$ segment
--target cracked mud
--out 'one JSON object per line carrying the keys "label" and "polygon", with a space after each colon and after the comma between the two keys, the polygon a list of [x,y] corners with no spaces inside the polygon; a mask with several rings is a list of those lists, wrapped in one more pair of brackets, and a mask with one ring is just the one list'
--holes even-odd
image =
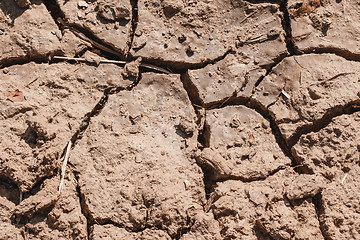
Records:
{"label": "cracked mud", "polygon": [[263,239],[322,239],[331,240],[360,238],[359,192],[360,162],[360,75],[359,4],[351,1],[309,0],[256,1],[234,0],[199,1],[179,0],[8,0],[0,2],[0,127],[2,135],[0,145],[0,239]]}

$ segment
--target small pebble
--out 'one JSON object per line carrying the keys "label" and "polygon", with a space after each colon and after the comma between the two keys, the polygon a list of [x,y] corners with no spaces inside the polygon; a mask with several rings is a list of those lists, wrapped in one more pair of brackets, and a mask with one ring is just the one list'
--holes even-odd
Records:
{"label": "small pebble", "polygon": [[188,189],[189,185],[190,187],[190,182],[189,181],[185,179],[184,181],[185,189]]}
{"label": "small pebble", "polygon": [[84,9],[88,7],[88,6],[87,2],[83,1],[78,1],[78,6],[79,8],[83,8]]}
{"label": "small pebble", "polygon": [[142,158],[138,155],[136,156],[135,157],[135,162],[137,163],[141,163],[142,162]]}

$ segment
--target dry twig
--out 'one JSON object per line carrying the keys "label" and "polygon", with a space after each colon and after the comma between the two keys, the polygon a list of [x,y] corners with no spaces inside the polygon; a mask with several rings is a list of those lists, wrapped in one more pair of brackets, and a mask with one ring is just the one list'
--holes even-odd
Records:
{"label": "dry twig", "polygon": [[349,173],[345,173],[344,177],[342,178],[341,183],[342,185],[344,183],[346,178],[348,174]]}
{"label": "dry twig", "polygon": [[61,179],[59,187],[59,193],[60,193],[63,186],[64,179],[66,167],[69,155],[70,150],[71,148],[72,142],[70,141],[69,140],[65,154],[64,159],[61,170]]}
{"label": "dry twig", "polygon": [[[158,71],[163,73],[170,74],[171,72],[163,68],[153,65],[145,63],[140,63],[140,67],[143,67],[149,69]],[[62,60],[72,61],[85,62],[91,62],[83,58],[66,57],[62,56],[54,56],[53,59]],[[123,65],[129,62],[129,61],[114,60],[102,59],[98,62],[102,63],[106,63],[121,64]]]}

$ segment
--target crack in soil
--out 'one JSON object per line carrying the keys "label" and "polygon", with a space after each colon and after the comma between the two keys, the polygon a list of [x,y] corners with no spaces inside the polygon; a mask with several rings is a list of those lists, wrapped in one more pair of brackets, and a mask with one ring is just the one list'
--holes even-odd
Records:
{"label": "crack in soil", "polygon": [[[232,53],[234,53],[234,51],[231,46],[223,55],[211,60],[205,60],[204,62],[195,64],[191,64],[191,66],[181,68],[177,69],[176,68],[174,69],[176,72],[181,74],[186,72],[188,70],[194,70],[203,68],[209,65],[214,64],[226,58],[226,56]],[[168,67],[172,68],[172,66],[170,66]],[[171,65],[171,63],[169,64]]]}
{"label": "crack in soil", "polygon": [[314,201],[312,201],[315,207],[317,218],[319,223],[319,227],[322,235],[324,239],[325,240],[331,240],[331,239],[326,231],[327,227],[324,226],[324,221],[321,220],[321,215],[325,214],[324,213],[324,208],[321,203],[322,201],[322,197],[321,192],[317,194],[311,199]]}
{"label": "crack in soil", "polygon": [[[80,126],[76,132],[75,132],[71,138],[72,145],[72,149],[74,149],[76,145],[77,141],[81,139],[86,130],[89,126],[91,122],[91,119],[101,113],[102,110],[105,106],[108,101],[109,96],[117,93],[121,91],[131,91],[139,82],[141,78],[141,74],[138,79],[134,81],[134,83],[127,87],[110,87],[105,90],[102,96],[98,102],[91,111],[84,115],[82,122]],[[75,177],[77,184],[76,188],[78,195],[80,203],[81,211],[87,220],[87,236],[90,240],[90,229],[93,224],[98,222],[92,221],[90,216],[89,211],[85,203],[84,195],[81,193],[81,189],[79,185],[79,172],[73,169],[73,173]],[[116,223],[109,220],[108,224],[109,223],[116,225]],[[62,155],[64,155],[67,147],[65,147]],[[71,162],[68,162],[69,165],[72,165]]]}
{"label": "crack in soil", "polygon": [[0,62],[0,69],[2,69],[15,65],[24,65],[28,63],[33,62],[40,64],[45,63],[49,63],[52,56],[56,54],[60,54],[60,52],[54,52],[52,53],[48,53],[47,55],[27,56],[21,57],[17,57],[2,59]]}
{"label": "crack in soil", "polygon": [[185,227],[183,228],[179,228],[178,231],[177,235],[172,239],[180,240],[182,236],[190,232],[192,227],[194,226],[195,222],[196,221],[190,221],[192,220],[188,215],[187,217],[187,222]]}
{"label": "crack in soil", "polygon": [[[136,28],[138,23],[138,0],[131,0],[132,10],[132,18],[131,23],[130,38],[127,42],[127,48],[124,53],[119,52],[119,51],[110,45],[105,43],[100,39],[89,29],[84,28],[76,24],[70,24],[66,22],[64,18],[64,14],[55,0],[45,0],[44,3],[51,14],[52,17],[59,27],[62,30],[66,28],[72,32],[79,38],[91,44],[93,48],[97,48],[102,52],[101,56],[108,57],[108,58],[115,57],[121,60],[131,61],[135,59],[135,58],[129,55],[132,45],[135,33]],[[148,65],[153,67],[153,69],[164,73],[168,73],[172,72],[181,74],[187,70],[188,66],[181,68],[176,68],[174,65],[175,63],[153,59],[149,59],[143,58],[144,65]],[[225,58],[231,51],[231,47],[225,54],[217,58],[212,60],[208,60],[201,63],[195,64],[188,64],[191,69],[195,69],[202,68],[209,64],[212,64],[221,60]],[[170,71],[165,70],[169,69]]]}
{"label": "crack in soil", "polygon": [[[279,128],[275,121],[267,110],[265,110],[255,102],[252,102],[250,98],[246,98],[242,97],[238,98],[233,98],[229,97],[232,98],[224,103],[224,100],[218,101],[217,104],[221,104],[221,108],[226,106],[235,105],[240,105],[245,106],[256,111],[257,112],[270,122],[270,127],[278,145],[285,155],[290,158],[292,163],[291,166],[296,171],[300,173],[302,172],[301,170],[302,166],[298,166],[294,156],[292,154],[290,148],[286,143],[285,139],[281,133]],[[269,176],[273,175],[277,172],[284,168],[286,166],[281,166],[273,171],[270,172],[266,177],[262,178],[248,178],[233,176],[226,176],[222,179],[213,180],[213,171],[207,167],[203,166],[197,162],[197,165],[202,169],[204,176],[203,180],[205,185],[205,191],[207,200],[208,199],[216,183],[229,180],[239,180],[244,182],[248,182],[266,179]],[[188,94],[190,100],[193,106],[198,114],[198,107],[202,108],[206,111],[207,110],[218,108],[211,104],[213,103],[205,104],[200,98],[199,93],[197,89],[190,79],[187,73],[185,73],[180,76],[184,86],[184,87]],[[210,137],[209,125],[207,124],[205,119],[203,126],[197,126],[200,128],[198,140],[201,145],[200,149],[207,148],[209,147]],[[205,118],[205,113],[202,117]]]}
{"label": "crack in soil", "polygon": [[100,114],[102,110],[105,106],[108,101],[109,96],[120,92],[121,91],[130,91],[139,83],[141,76],[139,76],[139,80],[134,81],[134,83],[127,87],[110,87],[106,89],[105,90],[102,97],[100,99],[93,109],[82,117],[83,120],[78,129],[73,135],[71,138],[72,145],[72,149],[74,149],[77,141],[81,139],[82,138],[84,133],[88,127],[90,123],[92,118]]}
{"label": "crack in soil", "polygon": [[62,18],[62,20],[65,16],[65,15],[61,10],[59,6],[56,1],[57,0],[42,0],[42,1],[53,19],[55,23],[58,26],[59,30],[62,30],[62,26],[57,20],[58,18]]}
{"label": "crack in soil", "polygon": [[[264,107],[254,99],[250,97],[233,97],[231,96],[222,100],[205,104],[204,104],[200,98],[198,90],[192,82],[187,74],[184,74],[182,79],[183,79],[185,89],[188,93],[191,102],[195,105],[199,105],[207,110],[214,109],[222,108],[226,106],[242,105],[254,110],[257,112],[270,122],[270,126],[279,146],[283,151],[285,155],[292,159],[293,164],[292,166],[296,165],[293,157],[290,150],[291,146],[286,143],[285,139],[281,133],[279,127],[276,122],[274,118],[270,114],[269,110]],[[208,147],[209,138],[209,134],[206,128],[206,122],[204,128],[203,128],[201,137],[204,147]]]}
{"label": "crack in soil", "polygon": [[354,53],[346,49],[333,47],[312,47],[307,49],[300,51],[302,52],[295,55],[315,54],[335,54],[335,55],[343,58],[349,61],[353,61],[360,62],[360,53]]}
{"label": "crack in soil", "polygon": [[286,156],[291,159],[291,167],[293,167],[295,171],[299,173],[299,174],[304,173],[306,172],[304,168],[300,165],[299,165],[291,151],[291,147],[287,144],[285,138],[282,134],[277,123],[276,122],[274,118],[270,113],[268,109],[264,109],[256,100],[250,98],[248,104],[247,102],[246,106],[256,111],[257,112],[270,122],[270,127],[278,145],[285,155]]}
{"label": "crack in soil", "polygon": [[82,215],[86,218],[87,224],[87,239],[90,239],[90,231],[92,223],[91,223],[89,215],[87,210],[86,209],[85,203],[84,196],[81,192],[81,190],[79,184],[79,173],[74,170],[73,169],[73,174],[76,180],[76,189],[79,200],[79,202],[81,210]]}
{"label": "crack in soil", "polygon": [[165,69],[169,69],[171,73],[182,74],[186,73],[187,70],[194,70],[203,68],[211,64],[214,64],[222,60],[229,54],[234,52],[234,51],[230,46],[229,49],[222,55],[214,59],[212,59],[206,60],[200,63],[189,63],[181,62],[183,63],[178,62],[164,61],[159,59],[151,58],[142,58],[144,63],[148,63]]}
{"label": "crack in soil", "polygon": [[[41,190],[40,188],[42,184],[43,184],[45,180],[53,178],[58,176],[58,170],[56,167],[53,174],[49,176],[45,176],[41,178],[41,179],[37,181],[31,189],[26,192],[22,193],[22,200],[24,200],[30,197],[35,195]],[[19,203],[20,205],[20,200]]]}
{"label": "crack in soil", "polygon": [[70,24],[66,22],[63,19],[59,18],[56,20],[61,24],[63,29],[68,29],[75,35],[92,46],[92,48],[96,48],[103,52],[104,54],[105,55],[114,56],[120,59],[120,60],[124,60],[126,59],[124,55],[125,54],[120,53],[115,49],[111,46],[105,43],[94,34],[89,29],[83,28],[75,24]]}
{"label": "crack in soil", "polygon": [[[194,109],[197,116],[197,126],[199,131],[197,140],[199,145],[201,145],[197,147],[201,150],[206,147],[209,147],[208,142],[210,132],[206,123],[206,110],[203,102],[200,98],[199,93],[195,85],[191,81],[187,71],[180,75],[181,80],[184,88]],[[203,181],[205,188],[206,199],[210,198],[210,194],[212,191],[212,185],[213,185],[211,181],[212,175],[210,171],[202,166],[196,160],[196,164],[199,166],[203,173]]]}
{"label": "crack in soil", "polygon": [[138,0],[130,0],[130,3],[132,7],[132,12],[131,27],[129,35],[130,35],[130,39],[128,40],[127,47],[128,45],[126,52],[126,56],[127,58],[132,47],[135,34],[138,22]]}
{"label": "crack in soil", "polygon": [[[71,138],[72,145],[72,149],[76,146],[77,141],[81,139],[84,133],[90,124],[92,117],[97,116],[105,106],[107,102],[110,95],[115,94],[119,92],[125,90],[130,91],[138,84],[139,80],[140,82],[141,74],[138,79],[134,83],[127,87],[110,87],[104,90],[103,95],[93,109],[89,112],[83,116],[82,121],[78,129]],[[87,220],[87,228],[88,240],[90,232],[91,222],[89,218],[88,212],[84,206],[84,197],[81,193],[81,190],[78,181],[79,177],[77,171],[72,171],[77,181],[77,190],[80,201],[81,210],[83,214]],[[40,191],[40,187],[46,179],[58,176],[58,169],[56,168],[51,176],[46,176],[37,181],[35,185],[24,195],[23,200],[35,194]],[[62,152],[61,157],[65,154],[66,146],[65,146]],[[44,210],[50,209],[54,204],[50,205]],[[42,211],[45,209],[38,209]],[[68,165],[71,165],[70,161]],[[25,219],[29,220],[28,218]]]}
{"label": "crack in soil", "polygon": [[[21,195],[21,192],[16,183],[14,182],[10,179],[4,176],[0,176],[0,186],[4,186],[5,187],[7,191],[11,191],[11,193],[14,193],[16,190],[16,195],[19,196]],[[18,205],[20,201],[17,200],[19,199],[11,199],[11,196],[2,195],[2,192],[0,192],[1,193],[0,196],[5,198],[9,201],[13,202],[16,205]]]}
{"label": "crack in soil", "polygon": [[282,26],[285,32],[285,40],[287,49],[290,54],[290,55],[294,55],[299,53],[299,52],[296,46],[292,35],[292,31],[291,24],[290,15],[287,8],[288,2],[288,0],[282,0],[280,4],[280,10],[283,14],[281,24],[282,22]]}
{"label": "crack in soil", "polygon": [[340,105],[333,107],[326,112],[321,118],[315,121],[310,124],[301,126],[297,128],[294,134],[289,138],[288,143],[289,148],[293,147],[299,140],[302,135],[307,134],[311,132],[317,132],[329,125],[333,118],[343,115],[350,115],[356,112],[360,111],[359,105],[360,107],[360,100],[356,100],[345,105]]}
{"label": "crack in soil", "polygon": [[106,44],[101,40],[89,29],[83,28],[76,24],[71,24],[67,23],[65,19],[65,15],[62,11],[56,0],[43,0],[44,3],[46,7],[50,13],[54,21],[58,26],[61,31],[62,31],[67,28],[73,32],[76,36],[91,44],[94,47],[99,48],[99,49],[117,57],[121,59],[122,60],[124,59],[124,55],[119,53],[118,51],[111,46],[107,44]]}
{"label": "crack in soil", "polygon": [[258,239],[264,239],[275,240],[270,234],[264,227],[261,222],[257,220],[255,223],[254,227],[253,229]]}
{"label": "crack in soil", "polygon": [[301,56],[311,54],[333,54],[337,56],[341,57],[349,61],[353,61],[360,62],[360,54],[353,53],[345,49],[335,48],[329,48],[325,47],[323,48],[317,47],[313,47],[315,48],[310,48],[305,50],[299,51],[293,54],[279,56],[279,58],[272,60],[275,62],[274,63],[265,67],[267,70],[266,74],[263,76],[261,76],[255,84],[255,88],[253,90],[253,94],[255,90],[255,89],[272,71],[281,61],[288,57],[297,56]]}
{"label": "crack in soil", "polygon": [[[225,98],[226,101],[222,100],[216,102],[216,106],[213,105],[213,103],[204,104],[200,98],[199,93],[196,87],[190,79],[188,74],[185,73],[181,75],[181,77],[184,87],[188,94],[190,100],[196,111],[198,111],[198,107],[202,107],[205,111],[210,109],[221,108],[226,106],[235,105],[240,105],[245,106],[256,111],[262,116],[269,121],[270,127],[278,145],[285,155],[291,159],[291,167],[293,167],[295,171],[301,173],[302,166],[297,164],[294,157],[291,152],[290,147],[286,143],[285,139],[281,133],[279,128],[275,121],[271,115],[268,110],[263,109],[260,105],[255,102],[251,101],[251,98],[239,97],[240,98],[235,97]],[[264,178],[252,179],[248,179],[243,177],[227,176],[222,179],[217,180],[213,182],[213,177],[212,169],[208,169],[197,162],[197,165],[202,169],[204,176],[203,180],[205,185],[205,191],[207,200],[208,199],[216,183],[219,182],[229,180],[240,180],[244,182],[247,182],[266,179],[265,178],[274,174],[286,166],[281,166],[275,170],[271,172]],[[209,147],[210,137],[210,132],[209,127],[205,119],[203,126],[197,126],[202,127],[199,133],[198,141],[202,145],[201,149]],[[219,104],[222,107],[218,107]],[[205,112],[203,117],[205,118]]]}
{"label": "crack in soil", "polygon": [[[310,126],[301,128],[296,131],[296,135],[292,137],[289,145],[281,133],[278,125],[274,118],[270,113],[270,111],[255,100],[250,98],[246,99],[233,97],[231,95],[230,100],[226,98],[215,103],[215,107],[219,108],[231,105],[243,105],[254,110],[260,114],[270,122],[270,126],[275,137],[277,143],[286,156],[291,159],[291,166],[297,173],[302,174],[309,173],[309,170],[298,161],[291,151],[291,147],[297,142],[301,135],[313,131],[318,131],[327,126],[334,117],[345,114],[351,114],[360,110],[359,106],[360,102],[351,103],[346,106],[341,106],[332,110],[324,115],[325,116]],[[244,182],[256,181],[256,179],[249,179],[235,178],[230,176],[216,181],[212,181],[212,171],[197,163],[198,166],[202,169],[204,176],[203,180],[205,187],[206,198],[208,201],[203,208],[207,213],[211,208],[212,203],[214,202],[211,198],[211,193],[213,192],[217,182],[221,182],[229,180],[239,180]],[[184,86],[193,105],[196,111],[199,107],[205,110],[207,110],[214,107],[214,103],[208,104],[204,104],[200,97],[197,89],[190,79],[188,74],[184,72],[181,76]],[[205,119],[205,123],[199,135],[199,141],[203,147],[208,147],[209,137],[210,137],[209,126],[207,125]],[[325,240],[328,240],[325,229],[320,219],[321,209],[320,201],[316,200],[320,194],[314,197],[314,202],[318,216],[321,232]],[[270,176],[275,174],[284,167],[280,167],[263,178],[257,180],[263,180]],[[261,232],[270,239],[274,239],[268,234]],[[265,76],[269,74],[272,68],[270,68]]]}

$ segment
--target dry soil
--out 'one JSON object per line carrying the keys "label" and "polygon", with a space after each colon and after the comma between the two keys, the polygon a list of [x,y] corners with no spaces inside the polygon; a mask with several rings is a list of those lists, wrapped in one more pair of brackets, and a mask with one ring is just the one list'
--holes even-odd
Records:
{"label": "dry soil", "polygon": [[360,239],[360,1],[350,0],[75,0],[1,0],[0,8],[0,239],[90,239],[179,239],[183,240],[252,239],[264,240],[285,239],[307,240],[320,239],[329,240]]}

